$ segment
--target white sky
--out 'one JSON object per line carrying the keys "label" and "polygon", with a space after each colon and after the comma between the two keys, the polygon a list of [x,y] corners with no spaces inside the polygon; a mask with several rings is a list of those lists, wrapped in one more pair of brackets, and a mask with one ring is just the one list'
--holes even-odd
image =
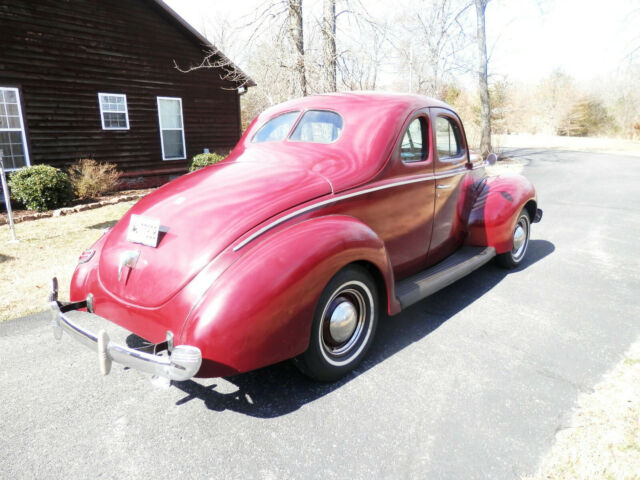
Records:
{"label": "white sky", "polygon": [[[488,4],[486,17],[489,49],[495,46],[491,53],[490,74],[504,75],[512,79],[534,81],[549,74],[552,70],[559,68],[579,80],[590,80],[606,73],[615,72],[631,49],[633,44],[640,45],[640,0],[494,0]],[[242,25],[244,17],[253,13],[264,0],[164,0],[170,6],[197,29],[206,34],[216,19],[225,18],[233,25]],[[373,16],[397,13],[397,2],[386,0],[361,0]],[[305,0],[306,4],[317,4],[321,0]],[[242,66],[243,60],[231,58]]]}

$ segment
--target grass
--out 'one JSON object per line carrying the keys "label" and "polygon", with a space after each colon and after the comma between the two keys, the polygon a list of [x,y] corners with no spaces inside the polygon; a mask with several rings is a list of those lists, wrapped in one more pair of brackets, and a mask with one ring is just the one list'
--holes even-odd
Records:
{"label": "grass", "polygon": [[618,365],[611,370],[595,388],[593,393],[581,395],[578,400],[578,407],[573,416],[570,426],[560,431],[556,436],[556,442],[549,454],[544,457],[536,474],[527,480],[594,480],[599,479],[636,480],[640,479],[640,338],[632,345]]}
{"label": "grass", "polygon": [[0,283],[3,287],[0,291],[0,321],[14,318],[45,310],[50,287],[50,281],[53,276],[58,276],[61,299],[68,299],[69,283],[80,253],[94,243],[101,235],[104,229],[114,224],[135,202],[131,201],[65,216],[46,218],[33,221],[20,223],[15,226],[18,243],[10,243],[10,233],[8,225],[0,226]]}

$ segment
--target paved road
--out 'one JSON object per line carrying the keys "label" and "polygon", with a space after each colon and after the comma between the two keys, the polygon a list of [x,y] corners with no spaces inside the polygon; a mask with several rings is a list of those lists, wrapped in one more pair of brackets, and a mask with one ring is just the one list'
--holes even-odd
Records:
{"label": "paved road", "polygon": [[141,373],[116,367],[110,377],[100,377],[94,356],[67,337],[55,344],[44,316],[0,323],[0,478],[176,478],[433,478],[438,479],[515,478],[533,471],[540,456],[551,447],[556,431],[565,427],[579,392],[588,392],[640,334],[640,241],[640,158],[524,149],[512,152],[529,162],[524,172],[536,183],[545,218],[535,226],[526,267],[508,274],[491,264],[381,325],[373,351],[357,372],[335,385],[311,384],[287,363],[232,378],[183,383],[165,390],[153,386]]}

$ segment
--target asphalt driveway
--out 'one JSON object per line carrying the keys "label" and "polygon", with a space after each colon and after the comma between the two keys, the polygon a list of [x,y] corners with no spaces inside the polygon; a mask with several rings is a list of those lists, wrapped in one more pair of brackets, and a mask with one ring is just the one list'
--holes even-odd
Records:
{"label": "asphalt driveway", "polygon": [[110,376],[100,377],[95,355],[67,337],[54,342],[46,314],[0,323],[0,478],[292,478],[433,478],[437,479],[514,478],[533,472],[540,457],[552,446],[556,432],[566,426],[579,392],[588,392],[640,334],[640,194],[640,158],[601,154],[523,149],[510,152],[526,160],[525,174],[535,182],[545,218],[535,226],[525,266],[509,274],[491,264],[404,312],[382,322],[371,354],[356,372],[337,384],[316,384],[305,379],[288,362],[228,379],[183,382],[166,389],[155,386],[141,373],[115,366]]}

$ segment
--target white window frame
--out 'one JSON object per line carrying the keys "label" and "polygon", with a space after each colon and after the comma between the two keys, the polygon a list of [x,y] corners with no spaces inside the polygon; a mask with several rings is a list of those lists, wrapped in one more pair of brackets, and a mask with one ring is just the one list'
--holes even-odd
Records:
{"label": "white window frame", "polygon": [[[30,161],[29,150],[27,142],[26,132],[25,132],[23,115],[20,91],[17,87],[8,87],[0,86],[0,90],[5,91],[11,91],[15,92],[17,100],[18,110],[20,122],[20,128],[0,128],[0,131],[7,132],[20,132],[22,140],[25,159],[25,166],[31,166]],[[17,170],[17,168],[5,168],[6,171],[12,171]],[[3,159],[4,157],[4,151],[3,153]]]}
{"label": "white window frame", "polygon": [[[162,156],[163,161],[182,160],[186,159],[186,148],[184,122],[184,118],[182,106],[182,101],[181,97],[173,97],[157,96],[157,108],[159,125]],[[162,123],[162,118],[160,110],[160,100],[176,100],[179,102],[180,110],[180,120],[181,128],[163,128]],[[165,154],[163,132],[166,131],[181,131],[181,135],[184,155],[181,157],[175,157],[167,158]]]}
{"label": "white window frame", "polygon": [[[130,128],[128,110],[128,106],[126,94],[111,93],[99,92],[98,97],[100,112],[101,122],[103,130],[129,130]],[[108,96],[112,96],[117,97],[124,98],[124,105],[125,109],[124,112],[120,111],[112,111],[103,109],[103,98]],[[115,113],[120,114],[125,113],[126,127],[109,127],[105,126],[104,117],[104,113]]]}

